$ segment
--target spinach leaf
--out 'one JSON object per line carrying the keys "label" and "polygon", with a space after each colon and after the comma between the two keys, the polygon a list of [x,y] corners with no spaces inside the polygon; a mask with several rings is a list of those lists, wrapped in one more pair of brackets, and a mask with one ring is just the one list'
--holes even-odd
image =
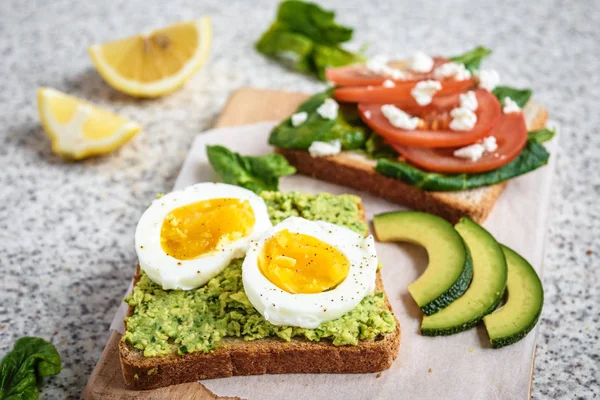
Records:
{"label": "spinach leaf", "polygon": [[537,142],[538,143],[543,143],[550,140],[554,137],[556,133],[556,129],[543,128],[538,130],[531,131],[528,133],[529,139],[529,140],[533,140]]}
{"label": "spinach leaf", "polygon": [[325,69],[329,67],[339,67],[363,61],[366,60],[359,54],[352,53],[338,47],[315,44],[312,56],[314,66],[320,79],[324,81],[326,80],[325,73]]}
{"label": "spinach leaf", "polygon": [[334,22],[335,13],[331,11],[327,11],[321,8],[317,4],[302,1],[292,0],[281,2],[277,15],[277,21],[287,27],[289,31],[300,33],[316,43],[331,45],[335,45],[350,40],[354,29],[339,25]]}
{"label": "spinach leaf", "polygon": [[225,147],[216,145],[214,146],[206,146],[206,150],[209,162],[225,183],[237,185],[253,191],[259,193],[265,190],[273,191],[277,191],[280,177],[294,174],[297,170],[288,163],[286,159],[280,154],[271,154],[260,156],[244,156],[231,151]]}
{"label": "spinach leaf", "polygon": [[43,339],[34,337],[23,337],[16,342],[12,350],[4,356],[0,364],[0,399],[5,400],[32,400],[38,398],[38,386],[41,381],[41,377],[56,375],[61,371],[61,362],[60,357],[54,346]]}
{"label": "spinach leaf", "polygon": [[504,86],[498,86],[493,90],[493,94],[497,97],[502,105],[506,96],[510,98],[517,103],[520,108],[524,107],[529,100],[533,92],[529,89],[518,89],[510,87]]}
{"label": "spinach leaf", "polygon": [[424,190],[443,191],[454,191],[475,188],[495,184],[518,176],[539,168],[547,163],[549,155],[545,148],[536,140],[530,139],[518,157],[510,163],[496,170],[477,174],[467,174],[449,175],[426,172],[402,162],[386,159],[378,159],[375,170],[383,175],[400,180]]}
{"label": "spinach leaf", "polygon": [[276,20],[271,26],[261,37],[256,44],[257,51],[280,62],[289,68],[305,73],[313,74],[325,81],[325,68],[342,66],[365,60],[360,54],[349,52],[339,47],[340,43],[347,41],[352,37],[353,29],[336,24],[334,20],[335,12],[323,10],[317,4],[295,0],[282,1],[279,7]]}
{"label": "spinach leaf", "polygon": [[313,70],[312,60],[313,42],[301,34],[294,33],[288,31],[278,23],[274,23],[263,35],[256,45],[257,50],[262,53],[276,59],[289,68],[297,70],[304,73],[311,73]]}
{"label": "spinach leaf", "polygon": [[368,156],[373,159],[379,159],[383,158],[396,159],[398,156],[398,154],[392,147],[385,143],[384,139],[379,135],[374,132],[372,132],[365,144],[365,151]]}
{"label": "spinach leaf", "polygon": [[479,69],[482,59],[486,57],[491,54],[491,50],[482,46],[479,46],[474,49],[470,51],[463,54],[451,57],[449,59],[455,62],[464,64],[467,69],[472,72]]}
{"label": "spinach leaf", "polygon": [[291,117],[285,120],[272,130],[268,143],[278,148],[305,150],[309,148],[313,141],[319,141],[328,142],[337,139],[341,142],[343,150],[359,149],[363,147],[366,140],[368,128],[362,125],[354,107],[341,105],[336,119],[332,120],[321,117],[315,110],[327,99],[332,97],[332,89],[313,95],[298,108],[297,112],[306,112],[308,116],[306,122],[295,128],[291,123]]}

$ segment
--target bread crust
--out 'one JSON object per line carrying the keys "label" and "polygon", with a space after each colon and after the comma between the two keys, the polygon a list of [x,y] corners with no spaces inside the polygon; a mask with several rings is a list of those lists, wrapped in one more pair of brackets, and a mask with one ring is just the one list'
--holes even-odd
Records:
{"label": "bread crust", "polygon": [[[208,379],[244,375],[299,373],[369,373],[388,369],[397,356],[401,337],[400,325],[396,318],[396,330],[375,340],[364,340],[355,346],[335,346],[327,340],[313,342],[303,338],[294,338],[289,342],[276,338],[269,338],[247,341],[237,338],[226,338],[219,342],[216,349],[209,353],[194,353],[183,355],[172,355],[161,357],[144,357],[141,351],[122,340],[119,344],[119,352],[124,381],[129,388],[139,390],[152,389],[171,385]],[[376,291],[385,291],[379,270],[376,276]],[[134,278],[134,287],[141,277],[139,265]],[[366,220],[364,209],[361,202],[361,219]],[[386,306],[392,313],[392,308],[386,296]],[[133,314],[134,308],[130,306],[128,310],[128,316]]]}
{"label": "bread crust", "polygon": [[425,191],[398,180],[384,176],[374,171],[374,165],[370,160],[353,157],[349,154],[341,154],[337,156],[314,158],[306,151],[283,149],[274,150],[281,154],[302,174],[369,193],[398,204],[404,205],[413,209],[435,214],[453,223],[457,222],[462,216],[467,216],[477,222],[482,222],[488,215],[497,199],[507,184],[502,183],[478,190],[481,194],[481,199],[476,202],[465,201],[453,192],[439,192]]}
{"label": "bread crust", "polygon": [[[288,342],[275,338],[246,341],[236,338],[222,340],[215,351],[208,353],[192,353],[181,356],[177,355],[162,357],[144,357],[141,352],[122,340],[119,345],[121,364],[125,383],[132,389],[150,389],[192,381],[242,375],[278,374],[289,373],[365,373],[381,371],[388,368],[397,355],[401,336],[400,326],[398,322],[395,332],[383,336],[377,340],[360,342],[357,346],[335,346],[328,341],[313,342],[300,338],[295,338]],[[377,278],[377,290],[384,290],[379,272]],[[391,311],[391,307],[386,298],[387,306]]]}
{"label": "bread crust", "polygon": [[[508,182],[504,182],[486,187],[453,192],[425,191],[398,180],[384,176],[374,171],[375,162],[363,156],[345,152],[335,156],[315,158],[305,151],[276,148],[275,151],[281,154],[302,174],[369,193],[398,204],[404,205],[416,210],[432,213],[446,219],[452,223],[456,223],[461,218],[466,216],[479,223],[485,221],[499,196],[505,188]],[[523,110],[527,124],[528,130],[541,129],[546,125],[548,114],[546,110],[535,104],[530,102]]]}

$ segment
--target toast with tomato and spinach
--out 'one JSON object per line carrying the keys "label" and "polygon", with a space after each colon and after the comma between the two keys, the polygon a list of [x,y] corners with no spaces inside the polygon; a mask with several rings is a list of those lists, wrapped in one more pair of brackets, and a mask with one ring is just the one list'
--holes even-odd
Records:
{"label": "toast with tomato and spinach", "polygon": [[487,48],[478,47],[468,53],[452,57],[430,56],[420,52],[411,59],[400,61],[377,57],[360,64],[328,69],[324,73],[334,86],[307,99],[294,114],[272,130],[269,141],[300,173],[367,192],[416,209],[436,214],[454,222],[465,216],[479,222],[484,221],[509,180],[546,165],[550,156],[542,143],[553,138],[555,132],[546,127],[548,114],[545,109],[531,101],[532,90],[498,85],[498,72],[480,68],[481,60],[491,53]]}

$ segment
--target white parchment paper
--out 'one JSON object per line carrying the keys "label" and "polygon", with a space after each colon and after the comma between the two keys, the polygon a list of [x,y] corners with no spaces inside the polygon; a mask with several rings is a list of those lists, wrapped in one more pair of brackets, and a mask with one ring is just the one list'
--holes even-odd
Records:
{"label": "white parchment paper", "polygon": [[[530,392],[530,383],[537,328],[520,342],[502,349],[495,350],[490,347],[485,329],[481,326],[456,335],[444,337],[423,337],[418,332],[422,314],[408,293],[407,286],[422,273],[427,264],[427,256],[424,250],[414,245],[377,243],[377,251],[384,267],[382,271],[384,284],[395,314],[400,322],[402,335],[398,357],[390,368],[378,377],[376,373],[351,375],[321,374],[268,375],[222,378],[201,382],[219,396],[237,396],[247,399],[281,400],[288,399],[459,399],[528,399]],[[549,196],[556,155],[556,138],[548,146],[552,155],[548,166],[511,181],[484,225],[500,242],[512,248],[530,261],[541,276],[549,206]],[[247,126],[215,129],[199,135],[193,144],[176,182],[174,190],[199,182],[219,180],[207,161],[205,144],[220,144],[243,154],[261,155],[272,151],[267,144],[268,135],[275,122],[267,122]],[[374,214],[404,208],[371,195],[298,175],[281,179],[280,191],[298,190],[313,193],[321,192],[358,194],[362,199],[370,222]],[[123,304],[114,319],[110,329],[122,332],[126,308]]]}

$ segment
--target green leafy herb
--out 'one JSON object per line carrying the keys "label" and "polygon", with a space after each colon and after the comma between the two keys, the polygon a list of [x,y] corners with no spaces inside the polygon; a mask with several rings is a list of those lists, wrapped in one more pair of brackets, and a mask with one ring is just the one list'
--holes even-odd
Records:
{"label": "green leafy herb", "polygon": [[260,40],[256,45],[257,50],[262,53],[277,59],[288,68],[297,70],[304,73],[312,73],[314,69],[312,60],[313,44],[311,40],[300,34],[294,33],[289,31],[278,23],[274,23],[263,35]]}
{"label": "green leafy herb", "polygon": [[267,56],[276,59],[289,68],[305,73],[311,73],[325,81],[324,70],[328,67],[337,67],[365,60],[360,54],[351,53],[339,47],[340,43],[350,40],[353,32],[352,28],[339,25],[334,21],[335,13],[324,10],[315,4],[296,0],[287,0],[280,4],[277,15],[277,19],[261,37],[256,44],[256,49]]}
{"label": "green leafy herb", "polygon": [[326,68],[333,67],[339,67],[363,61],[362,56],[347,51],[339,47],[315,44],[313,53],[312,54],[312,59],[316,72],[320,79],[324,81],[326,80],[325,73]]}
{"label": "green leafy herb", "polygon": [[289,0],[281,3],[278,10],[277,17],[277,21],[286,27],[289,31],[302,34],[316,43],[334,45],[351,40],[354,29],[336,24],[334,20],[335,16],[334,12],[325,10],[313,3],[295,0]]}
{"label": "green leafy herb", "polygon": [[327,99],[332,97],[332,89],[316,94],[306,101],[298,108],[297,112],[306,112],[308,116],[305,122],[295,128],[291,123],[291,117],[285,120],[270,133],[269,144],[281,148],[307,150],[314,141],[328,142],[336,139],[340,141],[344,150],[359,149],[364,147],[368,130],[360,121],[355,107],[341,105],[337,118],[332,120],[321,117],[315,110]]}
{"label": "green leafy herb", "polygon": [[498,86],[493,90],[493,94],[497,97],[501,104],[503,104],[505,98],[508,97],[515,101],[520,108],[524,107],[529,100],[533,92],[529,89],[518,89],[510,87],[504,86]]}
{"label": "green leafy herb", "polygon": [[455,62],[464,64],[467,69],[472,72],[479,69],[482,59],[490,55],[491,54],[491,50],[482,46],[479,46],[474,49],[470,51],[460,55],[450,57],[450,61],[451,60]]}
{"label": "green leafy herb", "polygon": [[394,159],[398,158],[398,154],[391,146],[387,145],[382,137],[374,132],[373,132],[366,141],[365,146],[365,151],[368,156],[373,159],[387,158]]}
{"label": "green leafy herb", "polygon": [[58,374],[61,370],[61,362],[60,357],[54,346],[50,343],[40,338],[32,337],[23,337],[16,342],[12,350],[4,356],[0,364],[0,399],[5,400],[29,400],[38,399],[38,386],[41,382],[41,378]]}
{"label": "green leafy herb", "polygon": [[528,135],[529,136],[529,140],[533,140],[537,142],[538,143],[543,143],[550,140],[554,137],[556,133],[556,129],[543,128],[538,130],[530,131]]}
{"label": "green leafy herb", "polygon": [[260,156],[243,156],[228,149],[222,146],[214,145],[216,146],[206,146],[206,150],[209,161],[213,168],[221,177],[224,182],[240,186],[258,193],[267,190],[274,191],[278,190],[279,177],[295,174],[296,169],[290,165],[282,155],[278,154],[271,154]]}
{"label": "green leafy herb", "polygon": [[383,175],[403,181],[424,190],[441,191],[457,191],[495,184],[527,173],[540,167],[547,163],[549,155],[545,148],[536,140],[529,139],[524,149],[517,158],[510,163],[498,169],[484,173],[449,175],[426,172],[402,162],[386,159],[378,159],[375,170]]}

